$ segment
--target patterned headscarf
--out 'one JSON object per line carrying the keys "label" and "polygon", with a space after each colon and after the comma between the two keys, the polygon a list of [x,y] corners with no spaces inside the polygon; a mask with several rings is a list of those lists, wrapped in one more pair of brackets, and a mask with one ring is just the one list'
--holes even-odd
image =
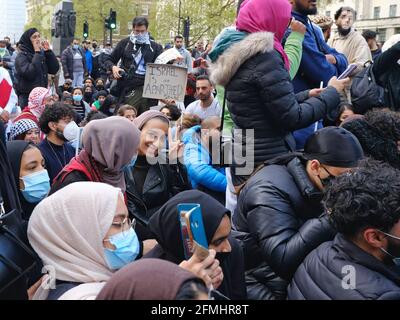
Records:
{"label": "patterned headscarf", "polygon": [[29,119],[22,119],[13,124],[13,125],[11,128],[10,136],[11,140],[15,140],[15,138],[24,133],[32,129],[39,129],[36,123],[33,121]]}
{"label": "patterned headscarf", "polygon": [[38,118],[40,117],[43,112],[45,108],[45,104],[44,102],[45,98],[51,96],[50,90],[46,88],[42,87],[37,87],[32,90],[29,96],[28,105],[28,107],[33,114]]}

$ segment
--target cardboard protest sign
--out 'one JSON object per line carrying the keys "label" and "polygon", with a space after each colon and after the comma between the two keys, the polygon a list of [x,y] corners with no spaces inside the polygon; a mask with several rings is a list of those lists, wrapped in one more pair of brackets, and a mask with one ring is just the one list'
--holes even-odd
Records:
{"label": "cardboard protest sign", "polygon": [[143,98],[160,99],[172,99],[179,102],[184,101],[187,81],[187,68],[185,68],[167,64],[147,64],[145,80],[143,91]]}

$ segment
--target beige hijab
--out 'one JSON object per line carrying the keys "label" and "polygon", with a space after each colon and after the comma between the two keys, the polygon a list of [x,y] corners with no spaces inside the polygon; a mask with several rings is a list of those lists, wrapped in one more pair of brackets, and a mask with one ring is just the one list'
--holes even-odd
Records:
{"label": "beige hijab", "polygon": [[[30,243],[43,262],[44,266],[48,266],[50,270],[54,270],[56,279],[66,281],[82,283],[97,283],[107,281],[113,273],[107,265],[104,254],[103,240],[112,224],[116,211],[118,197],[122,195],[121,190],[104,183],[86,182],[76,182],[65,187],[39,203],[34,210],[30,219],[28,227],[28,236]],[[44,298],[48,296],[40,293]]]}
{"label": "beige hijab", "polygon": [[82,139],[84,150],[99,164],[103,181],[106,183],[119,188],[124,192],[126,188],[123,171],[123,167],[128,164],[136,154],[140,141],[140,132],[134,124],[124,117],[113,116],[108,118],[90,122],[84,129]]}

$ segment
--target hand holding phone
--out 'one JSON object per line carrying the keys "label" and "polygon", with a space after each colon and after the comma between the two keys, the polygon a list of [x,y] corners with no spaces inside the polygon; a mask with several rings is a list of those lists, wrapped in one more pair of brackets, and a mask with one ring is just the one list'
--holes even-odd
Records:
{"label": "hand holding phone", "polygon": [[182,238],[183,242],[185,255],[188,260],[193,254],[194,254],[203,259],[207,258],[209,254],[208,247],[208,242],[206,236],[202,218],[201,209],[200,204],[179,204],[178,207],[179,218],[181,229]]}
{"label": "hand holding phone", "polygon": [[346,78],[357,68],[357,64],[356,64],[352,63],[354,64],[349,64],[346,69],[338,78],[338,80],[342,80]]}

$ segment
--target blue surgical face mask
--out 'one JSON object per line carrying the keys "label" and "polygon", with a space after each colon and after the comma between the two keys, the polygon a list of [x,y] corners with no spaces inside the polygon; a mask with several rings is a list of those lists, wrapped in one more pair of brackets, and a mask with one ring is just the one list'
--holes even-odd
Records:
{"label": "blue surgical face mask", "polygon": [[20,190],[23,196],[27,202],[32,203],[37,203],[44,199],[48,193],[50,189],[50,179],[47,170],[43,170],[26,176],[21,177],[24,183],[25,188],[24,190]]}
{"label": "blue surgical face mask", "polygon": [[75,50],[79,49],[79,45],[73,45],[73,47]]}
{"label": "blue surgical face mask", "polygon": [[133,169],[135,165],[137,158],[137,154],[131,159],[130,163],[129,163],[122,168],[122,171],[128,171]]}
{"label": "blue surgical face mask", "polygon": [[[400,267],[400,257],[394,255],[388,251],[390,249],[387,250],[383,248],[380,248],[381,250],[382,251],[390,257],[395,265],[398,267]],[[381,229],[380,232],[381,232],[387,236],[398,241],[400,241],[400,238],[391,234],[384,232]],[[395,247],[398,249],[398,246]],[[398,251],[397,249],[396,251]]]}
{"label": "blue surgical face mask", "polygon": [[78,102],[82,101],[83,98],[82,95],[74,95],[73,98],[74,101]]}
{"label": "blue surgical face mask", "polygon": [[111,270],[117,270],[132,262],[136,259],[140,252],[140,243],[136,234],[136,233],[132,227],[128,231],[122,232],[114,235],[109,238],[109,242],[116,247],[115,251],[104,247],[104,250],[106,261]]}

